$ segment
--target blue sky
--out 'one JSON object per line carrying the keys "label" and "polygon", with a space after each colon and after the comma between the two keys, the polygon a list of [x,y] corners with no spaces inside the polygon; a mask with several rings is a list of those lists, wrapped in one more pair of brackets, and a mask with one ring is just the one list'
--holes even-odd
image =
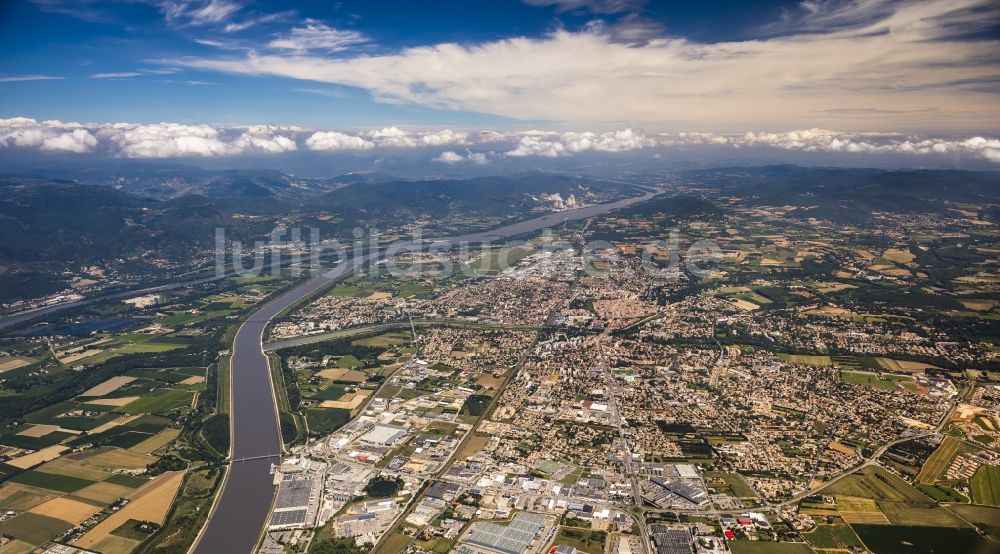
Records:
{"label": "blue sky", "polygon": [[[479,125],[540,120],[511,114],[492,114],[464,109],[443,109],[412,103],[397,104],[376,101],[365,88],[269,76],[245,76],[179,67],[169,62],[177,58],[225,56],[237,49],[266,49],[268,43],[311,21],[339,31],[359,33],[364,39],[344,51],[322,53],[332,57],[389,54],[408,48],[445,43],[475,44],[515,37],[543,37],[560,29],[580,31],[597,21],[639,20],[662,33],[692,37],[706,42],[751,37],[759,26],[796,7],[792,2],[749,3],[736,1],[675,3],[671,6],[628,2],[608,2],[622,7],[535,5],[519,2],[434,2],[430,6],[417,2],[306,2],[292,7],[286,2],[186,2],[12,1],[0,7],[0,78],[55,77],[59,78],[0,82],[0,102],[3,115],[82,121],[277,123],[334,127],[368,127],[392,124]],[[215,20],[195,15],[168,16],[171,4],[189,13],[214,4],[227,14]]]}
{"label": "blue sky", "polygon": [[[242,150],[234,142],[266,150],[279,133],[302,150],[313,132],[335,131],[363,142],[327,135],[310,144],[373,150],[386,145],[378,129],[404,130],[417,138],[406,144],[441,146],[429,133],[448,128],[466,133],[464,140],[446,143],[464,147],[506,140],[504,151],[556,157],[590,149],[609,151],[676,144],[768,144],[788,149],[878,153],[891,144],[913,153],[974,150],[989,159],[1000,154],[995,138],[1000,128],[1000,8],[994,0],[812,0],[661,2],[637,0],[540,0],[469,2],[272,2],[244,0],[9,0],[0,6],[0,114],[0,146],[83,152],[210,153],[227,155]],[[296,128],[256,128],[248,139],[237,126],[266,124]],[[483,136],[484,129],[508,134]]]}

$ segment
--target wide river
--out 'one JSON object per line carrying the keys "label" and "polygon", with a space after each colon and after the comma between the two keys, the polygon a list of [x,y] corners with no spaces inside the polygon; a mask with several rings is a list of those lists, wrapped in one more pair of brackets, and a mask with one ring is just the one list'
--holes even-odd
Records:
{"label": "wide river", "polygon": [[[374,261],[385,255],[385,251],[377,251],[346,261],[328,271],[309,279],[294,289],[264,305],[244,322],[237,332],[232,349],[231,370],[231,460],[222,489],[205,526],[192,548],[198,554],[236,553],[245,554],[252,551],[266,522],[275,491],[269,464],[277,461],[283,449],[267,359],[262,350],[263,330],[272,319],[299,300],[348,274],[356,268]],[[647,192],[641,196],[631,197],[615,202],[559,212],[483,232],[433,240],[435,248],[470,243],[483,243],[534,232],[569,221],[592,217],[648,200],[657,193]],[[425,248],[427,243],[399,242],[389,246],[388,251],[403,252]]]}

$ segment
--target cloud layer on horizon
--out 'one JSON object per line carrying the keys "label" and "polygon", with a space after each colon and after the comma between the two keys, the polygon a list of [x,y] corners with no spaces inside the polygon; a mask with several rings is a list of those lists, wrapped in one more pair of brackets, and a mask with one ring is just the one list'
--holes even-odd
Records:
{"label": "cloud layer on horizon", "polygon": [[566,157],[582,153],[617,153],[641,150],[683,149],[697,147],[727,149],[768,148],[791,151],[860,154],[952,155],[970,156],[1000,164],[1000,139],[991,137],[944,138],[890,133],[853,133],[818,129],[730,134],[694,132],[648,134],[638,129],[628,128],[606,132],[561,132],[534,130],[465,132],[448,129],[428,131],[405,130],[394,126],[351,133],[275,125],[231,126],[195,125],[165,122],[150,124],[120,123],[90,124],[18,117],[0,120],[0,149],[17,149],[97,155],[125,158],[172,158],[283,154],[303,150],[321,152],[352,152],[400,149],[423,149],[429,151],[428,158],[445,164],[469,163],[484,164],[499,158]]}

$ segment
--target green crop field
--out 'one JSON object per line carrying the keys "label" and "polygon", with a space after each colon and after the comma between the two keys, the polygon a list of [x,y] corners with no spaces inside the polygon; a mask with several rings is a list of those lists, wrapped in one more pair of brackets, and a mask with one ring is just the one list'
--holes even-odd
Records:
{"label": "green crop field", "polygon": [[306,410],[306,420],[311,434],[320,435],[332,432],[344,425],[350,420],[350,410],[334,408],[315,408]]}
{"label": "green crop field", "polygon": [[107,482],[118,485],[120,485],[132,488],[137,488],[149,481],[148,479],[141,477],[125,474],[116,474],[104,480]]}
{"label": "green crop field", "polygon": [[875,501],[879,510],[894,524],[905,525],[920,525],[942,527],[963,527],[967,525],[947,510],[940,507],[930,498],[898,477],[879,467],[870,466],[824,489],[824,493],[868,498]]}
{"label": "green crop field", "polygon": [[11,519],[0,523],[0,533],[12,536],[20,541],[33,545],[40,545],[60,535],[71,528],[71,524],[59,519],[32,513],[22,513]]}
{"label": "green crop field", "polygon": [[927,459],[922,467],[920,472],[917,477],[917,482],[931,484],[940,479],[947,469],[956,455],[963,450],[963,442],[951,436],[945,436],[938,447]]}
{"label": "green crop field", "polygon": [[360,368],[364,367],[364,363],[362,362],[356,357],[352,355],[347,355],[339,358],[337,363],[337,367],[342,368]]}
{"label": "green crop field", "polygon": [[80,489],[93,483],[94,481],[71,476],[54,474],[37,471],[29,471],[11,478],[9,481],[46,489],[69,493]]}
{"label": "green crop field", "polygon": [[724,482],[724,486],[719,487],[716,483],[712,485],[726,490],[734,496],[741,498],[756,498],[757,494],[739,474],[734,473],[712,472],[706,472],[705,477],[707,480]]}
{"label": "green crop field", "polygon": [[894,475],[878,467],[869,466],[857,473],[851,475],[824,489],[824,493],[869,498],[876,500],[903,501],[929,501],[926,497],[907,483]]}
{"label": "green crop field", "polygon": [[356,340],[351,343],[355,345],[382,347],[404,344],[410,340],[410,334],[403,332],[390,332],[380,335]]}
{"label": "green crop field", "polygon": [[957,491],[944,485],[931,485],[919,483],[916,486],[920,491],[939,502],[951,502],[958,503],[967,502],[970,500]]}
{"label": "green crop field", "polygon": [[118,409],[118,411],[129,414],[154,413],[167,413],[189,405],[193,394],[191,391],[179,389],[161,389],[152,395],[138,399]]}
{"label": "green crop field", "polygon": [[980,550],[976,547],[985,547],[984,540],[971,528],[958,529],[926,526],[866,525],[853,525],[854,529],[866,546],[876,554],[896,554],[901,553],[924,554],[946,554],[972,552],[987,552],[990,550]]}
{"label": "green crop field", "polygon": [[970,481],[972,499],[974,503],[992,506],[1000,506],[1000,466],[992,465],[983,465],[977,471]]}
{"label": "green crop field", "polygon": [[952,505],[947,508],[979,528],[995,539],[1000,540],[1000,508],[985,506],[966,504]]}
{"label": "green crop field", "polygon": [[846,371],[842,371],[840,377],[842,382],[850,384],[861,384],[885,390],[894,390],[898,383],[909,384],[913,382],[911,378],[889,375],[884,375],[880,376],[873,373]]}
{"label": "green crop field", "polygon": [[593,531],[577,528],[560,527],[554,543],[575,547],[578,551],[590,554],[602,554],[604,551],[604,545],[607,538],[606,532],[600,531]]}
{"label": "green crop field", "polygon": [[802,534],[804,538],[817,549],[844,549],[864,546],[849,525],[843,524],[834,524],[832,525],[818,525],[815,530],[808,533]]}
{"label": "green crop field", "polygon": [[759,541],[732,541],[727,543],[733,554],[812,554],[810,548],[804,543],[781,542]]}

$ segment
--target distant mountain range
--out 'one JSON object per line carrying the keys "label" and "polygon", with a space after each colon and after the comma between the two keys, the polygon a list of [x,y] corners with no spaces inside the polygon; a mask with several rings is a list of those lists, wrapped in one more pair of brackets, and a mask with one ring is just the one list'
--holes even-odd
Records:
{"label": "distant mountain range", "polygon": [[788,215],[804,218],[812,217],[847,223],[865,223],[876,212],[903,213],[940,213],[947,210],[946,203],[993,204],[1000,202],[1000,171],[846,169],[836,168],[808,168],[791,165],[725,168],[684,172],[684,179],[697,186],[744,198],[749,204],[798,207]]}
{"label": "distant mountain range", "polygon": [[142,174],[83,171],[81,180],[19,176],[0,178],[0,288],[0,301],[61,291],[84,265],[115,262],[115,267],[134,275],[170,273],[167,268],[182,268],[213,248],[216,228],[225,228],[227,238],[248,241],[263,238],[280,223],[321,228],[324,237],[345,236],[358,224],[385,228],[422,217],[437,220],[453,214],[490,220],[523,218],[546,203],[540,197],[553,194],[603,199],[630,193],[632,186],[537,173],[466,180],[400,181],[376,174],[353,174],[322,180],[302,180],[271,170],[218,171],[172,166],[160,168],[147,166]]}
{"label": "distant mountain range", "polygon": [[[636,192],[629,184],[543,173],[465,179],[401,180],[377,173],[358,173],[323,179],[302,179],[271,170],[210,170],[170,164],[143,164],[79,170],[76,179],[70,167],[35,170],[0,179],[0,302],[64,289],[82,266],[114,262],[115,268],[135,276],[168,274],[191,265],[200,252],[204,264],[214,244],[214,229],[225,228],[227,238],[249,241],[266,236],[278,223],[320,228],[324,236],[346,236],[354,226],[389,227],[422,218],[435,223],[457,214],[467,221],[496,222],[522,218],[548,206],[551,195],[594,202]],[[790,216],[864,225],[874,212],[937,213],[946,210],[948,203],[1000,206],[1000,172],[810,168],[794,166],[767,166],[678,171],[677,180],[686,190],[703,189],[707,196],[737,196],[750,205],[794,206]],[[632,210],[657,209],[683,216],[716,212],[719,207],[701,197],[660,197]]]}

